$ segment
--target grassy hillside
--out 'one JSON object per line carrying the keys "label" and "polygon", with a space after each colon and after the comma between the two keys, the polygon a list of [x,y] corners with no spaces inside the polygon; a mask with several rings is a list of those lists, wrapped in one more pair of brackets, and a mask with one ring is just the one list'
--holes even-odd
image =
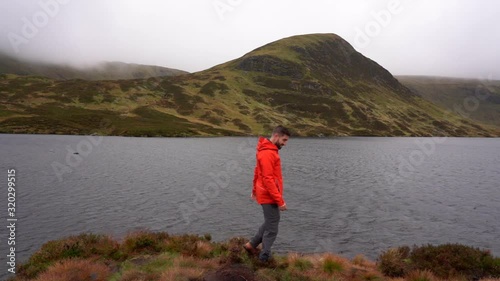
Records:
{"label": "grassy hillside", "polygon": [[231,135],[263,134],[279,123],[290,127],[295,135],[310,136],[430,136],[437,135],[460,136],[499,136],[499,130],[446,111],[411,91],[400,83],[384,68],[356,51],[343,39],[333,34],[314,34],[286,38],[261,47],[239,58],[200,72],[169,77],[97,82],[80,80],[56,81],[38,77],[22,77],[11,75],[0,76],[0,132],[31,133],[96,134],[162,136],[185,135]]}
{"label": "grassy hillside", "polygon": [[415,76],[398,76],[397,79],[403,84],[426,99],[436,104],[449,110],[454,111],[473,120],[498,127],[500,127],[500,81],[493,81],[473,79],[466,79],[439,77]]}
{"label": "grassy hillside", "polygon": [[11,75],[0,75],[0,132],[5,133],[79,134],[119,135],[132,136],[182,136],[205,135],[231,135],[236,133],[194,121],[175,114],[155,110],[155,105],[161,98],[161,93],[157,92],[155,84],[147,80],[105,81],[97,81],[93,82],[82,80],[56,81],[41,77],[27,77]]}
{"label": "grassy hillside", "polygon": [[69,66],[37,62],[25,61],[0,53],[0,74],[13,74],[27,76],[41,76],[53,79],[60,80],[76,79],[95,80],[133,79],[176,75],[188,73],[187,72],[179,70],[156,66],[152,66],[136,64],[129,64],[118,62],[104,62],[91,67],[83,68],[77,68]]}

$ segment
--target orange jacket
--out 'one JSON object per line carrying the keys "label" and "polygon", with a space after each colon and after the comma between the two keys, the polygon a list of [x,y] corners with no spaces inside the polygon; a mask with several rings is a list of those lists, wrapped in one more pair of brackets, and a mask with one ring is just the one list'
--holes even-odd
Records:
{"label": "orange jacket", "polygon": [[276,204],[281,207],[286,204],[283,198],[283,183],[280,158],[278,152],[278,147],[266,138],[260,137],[257,145],[256,162],[256,166],[254,172],[253,190],[252,192],[256,197],[257,202],[260,204]]}

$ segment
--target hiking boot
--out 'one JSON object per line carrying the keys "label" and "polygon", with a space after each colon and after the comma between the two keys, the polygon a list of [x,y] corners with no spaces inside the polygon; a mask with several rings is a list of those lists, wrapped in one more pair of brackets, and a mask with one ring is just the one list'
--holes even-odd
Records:
{"label": "hiking boot", "polygon": [[270,259],[270,255],[264,252],[262,252],[259,256],[259,261],[265,263],[267,263]]}
{"label": "hiking boot", "polygon": [[243,247],[249,255],[256,256],[259,254],[259,251],[255,248],[252,246],[250,242],[247,242]]}
{"label": "hiking boot", "polygon": [[257,267],[270,268],[276,268],[278,265],[275,259],[271,257],[272,258],[266,257],[258,258],[258,260],[254,262]]}

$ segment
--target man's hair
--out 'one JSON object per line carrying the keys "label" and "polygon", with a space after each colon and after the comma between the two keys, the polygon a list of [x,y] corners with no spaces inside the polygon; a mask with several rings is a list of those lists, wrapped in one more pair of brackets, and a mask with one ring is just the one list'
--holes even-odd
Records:
{"label": "man's hair", "polygon": [[275,127],[272,133],[272,135],[277,134],[281,137],[281,136],[286,135],[290,137],[290,133],[288,129],[280,125],[276,127]]}

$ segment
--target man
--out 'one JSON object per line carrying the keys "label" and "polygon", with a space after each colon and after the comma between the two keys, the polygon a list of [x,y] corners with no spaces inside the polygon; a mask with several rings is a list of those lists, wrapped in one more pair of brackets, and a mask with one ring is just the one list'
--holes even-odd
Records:
{"label": "man", "polygon": [[255,235],[249,242],[244,245],[245,250],[250,254],[255,255],[258,253],[257,249],[258,245],[262,243],[263,248],[259,256],[260,261],[267,262],[271,256],[271,247],[275,240],[278,233],[278,226],[280,219],[280,211],[285,211],[287,207],[283,197],[283,184],[280,158],[278,152],[281,148],[285,146],[290,136],[290,132],[284,126],[278,126],[273,130],[271,138],[260,137],[257,145],[256,164],[254,175],[252,198],[258,202],[262,207],[264,215],[264,222],[260,227]]}

